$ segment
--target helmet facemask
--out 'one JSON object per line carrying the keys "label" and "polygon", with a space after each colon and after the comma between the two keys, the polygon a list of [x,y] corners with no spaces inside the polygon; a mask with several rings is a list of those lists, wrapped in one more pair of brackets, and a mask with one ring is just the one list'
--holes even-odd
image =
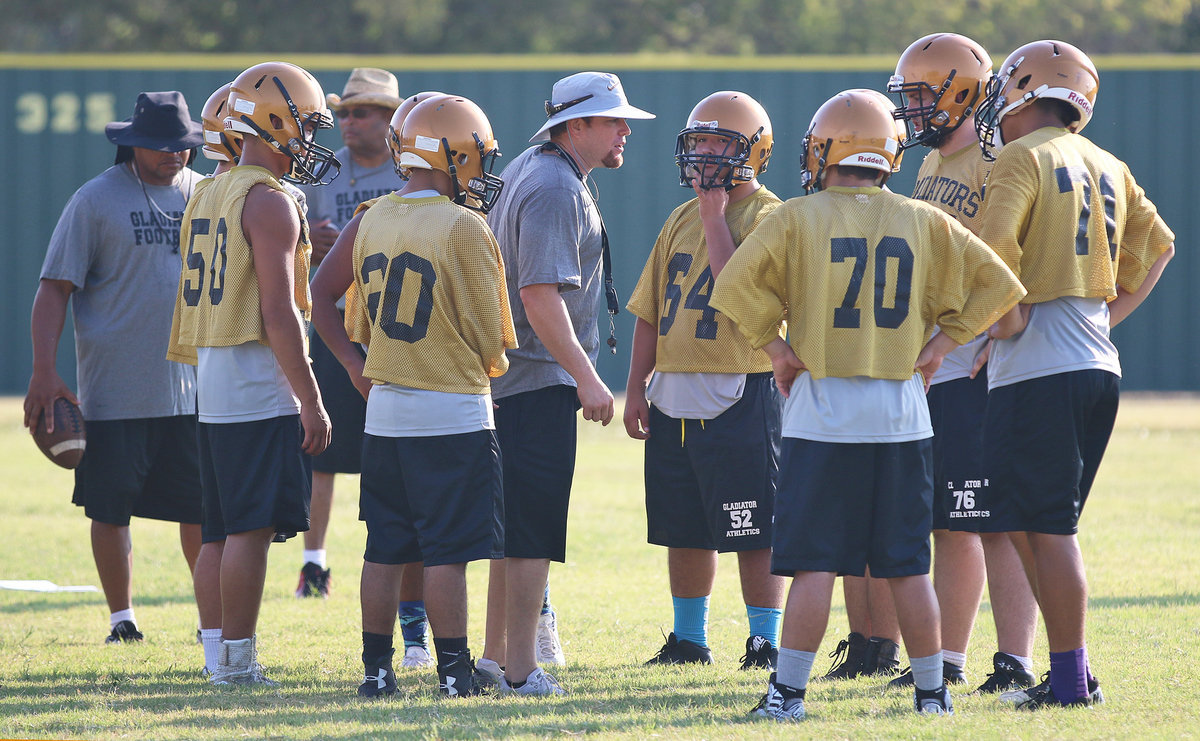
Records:
{"label": "helmet facemask", "polygon": [[486,214],[491,210],[503,187],[503,182],[500,176],[491,173],[496,161],[502,155],[497,148],[487,149],[477,132],[472,132],[479,164],[479,173],[467,178],[465,186],[460,182],[459,167],[465,167],[471,162],[469,153],[452,151],[448,139],[442,137],[442,148],[446,152],[447,170],[455,190],[453,201],[458,204]]}
{"label": "helmet facemask", "polygon": [[[677,137],[675,159],[680,171],[680,183],[682,187],[692,188],[694,178],[700,178],[699,188],[706,190],[718,188],[729,190],[741,183],[752,181],[756,176],[755,168],[747,163],[754,144],[763,134],[762,126],[749,138],[737,131],[720,128],[689,127],[681,131]],[[726,142],[722,151],[714,154],[700,154],[695,151],[698,137],[719,137]]]}
{"label": "helmet facemask", "polygon": [[[283,179],[299,184],[312,185],[326,185],[333,181],[340,170],[341,164],[335,156],[333,150],[316,143],[314,139],[317,129],[333,129],[333,119],[326,110],[312,111],[303,117],[284,85],[277,76],[272,76],[273,81],[285,101],[296,131],[300,134],[289,136],[286,141],[281,141],[253,121],[251,117],[243,114],[238,118],[241,122],[251,128],[256,135],[279,152],[288,156],[292,163],[289,172],[283,175]],[[272,113],[272,124],[276,131],[288,132],[288,128]]]}
{"label": "helmet facemask", "polygon": [[[905,124],[906,134],[901,144],[901,150],[918,145],[936,148],[967,119],[974,113],[975,100],[962,107],[972,92],[964,86],[955,94],[953,85],[957,70],[951,70],[939,89],[922,80],[906,83],[901,75],[893,75],[888,84],[888,92],[896,94],[899,104],[895,110],[894,117]],[[946,109],[952,105],[963,110],[956,118]],[[943,102],[946,95],[953,95],[954,99]]]}

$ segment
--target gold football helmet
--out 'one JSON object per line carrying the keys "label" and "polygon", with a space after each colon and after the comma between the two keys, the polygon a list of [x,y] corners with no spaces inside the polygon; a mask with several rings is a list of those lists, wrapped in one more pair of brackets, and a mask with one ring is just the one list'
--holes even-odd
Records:
{"label": "gold football helmet", "polygon": [[900,104],[896,111],[897,117],[905,122],[906,130],[902,148],[918,145],[936,147],[974,113],[992,73],[992,61],[985,49],[971,39],[954,33],[936,33],[916,40],[901,56],[886,89],[897,96]]}
{"label": "gold football helmet", "polygon": [[399,164],[401,153],[400,132],[404,121],[410,111],[419,103],[430,98],[445,95],[444,93],[433,91],[423,91],[410,96],[401,102],[391,117],[388,130],[387,141],[397,175],[402,179],[408,180],[408,167],[401,168]]}
{"label": "gold football helmet", "polygon": [[400,156],[397,167],[439,170],[449,175],[455,189],[454,202],[487,214],[504,186],[502,180],[491,172],[496,159],[501,155],[489,121],[484,113],[475,103],[461,96],[444,95],[426,99],[413,107],[404,120],[400,134]]}
{"label": "gold football helmet", "polygon": [[331,150],[314,142],[315,130],[333,128],[333,120],[326,106],[325,95],[318,81],[305,70],[293,64],[281,62],[266,62],[251,67],[243,72],[231,83],[224,126],[229,130],[257,137],[291,160],[292,166],[284,179],[303,184],[323,185],[332,182],[341,166]]}
{"label": "gold football helmet", "polygon": [[807,192],[812,193],[821,189],[825,169],[830,166],[854,166],[880,170],[884,173],[883,181],[899,168],[900,140],[905,128],[894,118],[895,107],[884,94],[872,90],[854,89],[839,93],[824,103],[815,114],[802,143],[801,183]]}
{"label": "gold football helmet", "polygon": [[224,127],[223,121],[226,116],[228,96],[232,83],[227,83],[215,91],[208,99],[202,110],[202,119],[204,142],[202,149],[203,154],[209,159],[236,163],[240,156],[242,147],[242,139],[240,134]]}
{"label": "gold football helmet", "polygon": [[[722,188],[728,190],[740,183],[749,182],[766,170],[773,147],[772,125],[764,108],[748,94],[734,91],[718,91],[701,100],[689,114],[685,127],[677,136],[675,159],[680,171],[680,185],[690,188],[695,173],[709,172],[700,185],[702,189]],[[722,137],[728,142],[722,152],[714,154],[701,154],[696,151],[697,139],[706,136]]]}
{"label": "gold football helmet", "polygon": [[1042,40],[1023,45],[1008,56],[997,75],[989,82],[985,97],[976,115],[976,129],[986,159],[994,159],[995,151],[1003,146],[1000,125],[1004,117],[1021,109],[1036,99],[1042,98],[1063,100],[1077,111],[1079,118],[1066,127],[1073,133],[1081,132],[1091,119],[1098,88],[1098,73],[1090,58],[1079,49],[1062,41]]}

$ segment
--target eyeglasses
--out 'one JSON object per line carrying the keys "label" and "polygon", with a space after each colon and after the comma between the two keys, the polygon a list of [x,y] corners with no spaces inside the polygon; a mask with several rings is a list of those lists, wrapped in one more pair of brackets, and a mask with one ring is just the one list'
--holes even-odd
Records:
{"label": "eyeglasses", "polygon": [[548,118],[553,116],[560,112],[587,100],[592,98],[593,94],[588,94],[581,97],[568,101],[559,104],[555,104],[550,101],[545,101],[545,106],[546,114]]}
{"label": "eyeglasses", "polygon": [[352,117],[358,120],[366,119],[372,115],[374,111],[369,107],[360,106],[358,107],[344,107],[334,112],[338,119],[344,119],[348,117]]}

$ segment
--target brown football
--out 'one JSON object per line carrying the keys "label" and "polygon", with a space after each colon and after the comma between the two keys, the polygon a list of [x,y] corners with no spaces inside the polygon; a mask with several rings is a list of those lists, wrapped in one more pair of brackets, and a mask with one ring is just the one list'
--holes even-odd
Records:
{"label": "brown football", "polygon": [[54,432],[46,433],[44,414],[40,415],[32,432],[34,440],[40,450],[54,463],[64,468],[72,469],[78,466],[83,456],[86,442],[84,421],[80,408],[65,398],[58,397],[53,404],[54,424]]}

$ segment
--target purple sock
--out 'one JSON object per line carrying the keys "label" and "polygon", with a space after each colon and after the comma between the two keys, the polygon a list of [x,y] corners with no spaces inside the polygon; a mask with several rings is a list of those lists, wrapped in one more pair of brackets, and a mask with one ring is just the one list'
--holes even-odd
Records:
{"label": "purple sock", "polygon": [[1051,690],[1055,698],[1063,704],[1089,697],[1088,682],[1089,673],[1086,646],[1072,651],[1050,653],[1050,678]]}

